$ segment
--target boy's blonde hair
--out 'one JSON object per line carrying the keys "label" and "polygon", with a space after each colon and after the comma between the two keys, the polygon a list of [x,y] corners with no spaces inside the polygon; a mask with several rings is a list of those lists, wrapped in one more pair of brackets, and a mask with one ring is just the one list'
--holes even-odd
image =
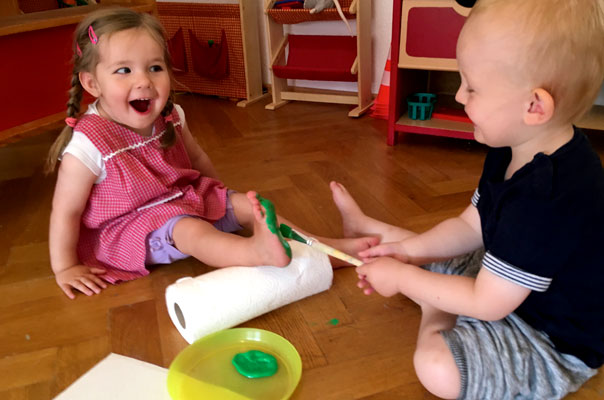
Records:
{"label": "boy's blonde hair", "polygon": [[604,0],[479,0],[473,8],[468,18],[468,22],[480,16],[493,20],[495,30],[503,26],[519,46],[515,61],[535,87],[547,90],[554,97],[555,109],[553,119],[560,123],[576,123],[591,107],[599,92],[604,76]]}
{"label": "boy's blonde hair", "polygon": [[[114,7],[101,9],[91,13],[79,23],[75,30],[72,46],[73,50],[73,68],[71,76],[71,85],[66,113],[68,118],[77,118],[79,114],[84,91],[79,79],[79,72],[93,72],[99,61],[99,55],[98,46],[92,41],[95,36],[99,41],[104,37],[108,37],[115,33],[131,29],[141,29],[147,32],[160,46],[163,50],[165,62],[169,73],[172,78],[171,60],[166,40],[165,31],[160,22],[151,14],[139,13],[127,8]],[[46,163],[45,172],[50,173],[54,171],[58,158],[71,139],[73,131],[67,124],[51,147]],[[162,137],[162,147],[169,147],[174,143],[175,137],[173,123],[167,122],[166,132]],[[171,94],[161,114],[166,117],[173,111],[173,95]],[[92,27],[92,33],[88,30]]]}

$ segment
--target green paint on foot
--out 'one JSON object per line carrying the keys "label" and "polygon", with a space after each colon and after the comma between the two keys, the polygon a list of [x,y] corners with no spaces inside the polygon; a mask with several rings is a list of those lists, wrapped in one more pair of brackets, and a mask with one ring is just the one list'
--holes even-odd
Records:
{"label": "green paint on foot", "polygon": [[329,322],[329,324],[334,325],[334,326],[339,324],[339,320],[335,318],[333,320],[332,318]]}
{"label": "green paint on foot", "polygon": [[238,353],[233,357],[232,362],[238,372],[245,377],[254,379],[255,378],[268,377],[274,375],[278,369],[278,364],[276,358],[270,354],[268,354],[258,350],[251,350],[244,353]]}
{"label": "green paint on foot", "polygon": [[279,240],[285,251],[288,257],[291,259],[292,255],[291,249],[289,243],[284,239],[282,234],[278,226],[277,218],[274,206],[270,200],[262,198],[258,193],[256,196],[265,211],[265,218],[269,231],[278,236]]}

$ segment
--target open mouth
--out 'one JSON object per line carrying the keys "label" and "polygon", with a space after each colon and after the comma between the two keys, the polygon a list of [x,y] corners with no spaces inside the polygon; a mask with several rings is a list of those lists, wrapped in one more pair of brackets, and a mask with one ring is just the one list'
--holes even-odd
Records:
{"label": "open mouth", "polygon": [[151,99],[137,99],[129,102],[130,105],[137,111],[141,113],[146,113],[149,109],[151,103]]}

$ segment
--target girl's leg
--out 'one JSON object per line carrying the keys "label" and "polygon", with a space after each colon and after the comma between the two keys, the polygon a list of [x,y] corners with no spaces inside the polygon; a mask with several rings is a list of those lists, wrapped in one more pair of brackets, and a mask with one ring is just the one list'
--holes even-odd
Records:
{"label": "girl's leg", "polygon": [[[379,244],[379,238],[370,236],[366,237],[360,237],[340,239],[328,238],[314,235],[300,228],[295,224],[284,218],[278,215],[278,222],[286,224],[304,235],[313,237],[325,244],[335,248],[347,254],[357,257],[359,252]],[[251,223],[254,220],[252,210],[246,196],[240,193],[233,193],[230,197],[234,212],[240,225],[244,226],[245,228],[252,229]],[[334,258],[329,258],[333,267],[349,266],[350,264]]]}
{"label": "girl's leg", "polygon": [[342,184],[332,181],[330,185],[334,202],[339,210],[342,218],[343,226],[343,232],[345,237],[371,236],[378,236],[383,243],[400,241],[417,234],[411,231],[382,222],[368,216],[364,213],[350,194]]}
{"label": "girl's leg", "polygon": [[461,375],[449,348],[440,332],[444,330],[451,330],[455,325],[458,316],[450,314],[426,304],[421,304],[422,313],[416,349],[414,356],[414,364],[417,376],[424,387],[433,394],[439,397],[447,399],[454,399],[458,397],[461,389]]}
{"label": "girl's leg", "polygon": [[[262,207],[253,192],[249,192],[247,198],[247,207],[243,207],[241,196],[231,196],[235,213],[241,224],[253,229],[253,235],[249,237],[244,237],[234,234],[222,232],[214,228],[212,224],[196,218],[183,218],[175,224],[172,235],[176,246],[182,253],[189,254],[209,265],[217,267],[222,267],[238,265],[245,266],[271,265],[276,266],[286,266],[290,260],[280,242],[278,237],[269,230],[266,224]],[[247,209],[247,213],[241,213],[241,209]],[[233,201],[234,197],[238,198]]]}

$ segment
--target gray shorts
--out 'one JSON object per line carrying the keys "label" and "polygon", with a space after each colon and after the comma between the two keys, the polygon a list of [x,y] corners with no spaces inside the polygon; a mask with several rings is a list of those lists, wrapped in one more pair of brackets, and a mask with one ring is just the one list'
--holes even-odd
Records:
{"label": "gray shorts", "polygon": [[[528,399],[559,399],[576,390],[597,372],[572,355],[560,353],[556,350],[546,334],[533,328],[513,313],[503,319],[496,321],[483,321],[463,316],[458,317],[456,325],[452,330],[441,332],[452,353],[461,375],[461,393],[458,399]],[[427,265],[423,268],[436,272],[455,275],[476,276],[482,264],[483,250],[447,261]]]}
{"label": "gray shorts", "polygon": [[[182,253],[175,247],[172,235],[174,225],[181,219],[186,217],[199,218],[195,216],[185,215],[180,215],[171,218],[160,228],[148,234],[146,242],[146,254],[145,265],[168,264],[189,257],[189,255]],[[224,216],[214,223],[214,227],[223,232],[234,232],[242,229],[235,215],[229,196],[235,191],[229,190],[227,194],[226,203],[226,212]]]}

